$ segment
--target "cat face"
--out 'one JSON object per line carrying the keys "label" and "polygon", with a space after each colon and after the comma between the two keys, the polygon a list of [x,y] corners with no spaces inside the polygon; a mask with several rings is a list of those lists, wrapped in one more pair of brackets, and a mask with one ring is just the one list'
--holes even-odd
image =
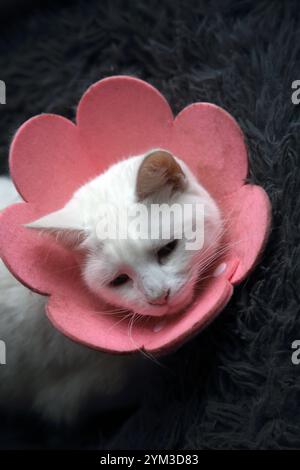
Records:
{"label": "cat face", "polygon": [[[117,309],[127,310],[143,315],[160,316],[179,312],[192,301],[195,285],[210,258],[216,251],[222,229],[220,212],[216,204],[183,162],[163,150],[156,150],[144,155],[129,158],[113,166],[104,173],[79,189],[64,208],[28,225],[30,228],[49,231],[57,236],[57,240],[75,249],[80,248],[84,254],[84,261],[81,266],[83,279],[89,289],[111,306]],[[202,209],[201,215],[197,208]],[[117,229],[108,231],[113,227]]]}

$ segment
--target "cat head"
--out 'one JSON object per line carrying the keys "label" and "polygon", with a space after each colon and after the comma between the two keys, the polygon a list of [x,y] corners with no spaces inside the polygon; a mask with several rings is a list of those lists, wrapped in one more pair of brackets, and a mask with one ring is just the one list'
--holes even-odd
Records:
{"label": "cat head", "polygon": [[220,212],[215,202],[207,192],[198,182],[185,163],[164,150],[153,150],[147,154],[129,158],[114,165],[101,175],[81,187],[63,208],[27,225],[31,229],[47,232],[56,236],[57,241],[73,249],[80,249],[84,255],[81,268],[84,281],[89,289],[110,305],[123,310],[128,310],[142,315],[159,316],[178,312],[191,302],[198,278],[216,252],[222,230],[222,222]]}

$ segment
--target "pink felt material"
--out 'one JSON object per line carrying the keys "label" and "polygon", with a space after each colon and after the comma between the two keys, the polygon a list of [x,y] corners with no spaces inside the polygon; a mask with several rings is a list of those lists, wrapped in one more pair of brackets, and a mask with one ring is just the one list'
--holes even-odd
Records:
{"label": "pink felt material", "polygon": [[[247,154],[242,132],[234,119],[223,109],[208,103],[195,103],[182,110],[175,119],[168,104],[158,91],[145,82],[131,77],[120,76],[104,79],[89,88],[79,103],[76,125],[59,116],[46,114],[32,118],[21,126],[12,143],[10,155],[11,175],[25,202],[17,204],[0,213],[0,254],[10,270],[20,281],[34,291],[48,295],[47,314],[53,324],[67,336],[86,345],[106,351],[122,353],[143,349],[152,353],[164,353],[176,347],[211,321],[230,299],[235,284],[241,282],[256,263],[265,243],[270,224],[270,202],[262,188],[244,183],[247,173]],[[117,160],[159,147],[168,150],[185,161],[215,198],[221,207],[226,224],[226,249],[218,261],[219,267],[206,282],[190,307],[178,315],[135,322],[132,328],[129,321],[105,314],[105,306],[89,292],[82,283],[78,266],[79,262],[75,255],[55,242],[51,237],[42,236],[31,230],[24,228],[24,224],[63,206],[79,186],[102,172]]]}

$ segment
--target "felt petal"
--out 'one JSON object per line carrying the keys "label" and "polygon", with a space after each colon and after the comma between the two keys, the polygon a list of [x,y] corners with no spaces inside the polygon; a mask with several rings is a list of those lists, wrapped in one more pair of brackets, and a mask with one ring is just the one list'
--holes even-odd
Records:
{"label": "felt petal", "polygon": [[168,140],[173,120],[171,109],[165,99],[157,90],[147,83],[132,77],[120,76],[102,80],[89,88],[78,105],[77,121],[81,138],[87,152],[97,166],[97,173],[101,172],[113,163],[125,157],[136,155],[156,147],[165,147]]}
{"label": "felt petal", "polygon": [[217,198],[227,194],[233,193],[242,186],[247,175],[248,166],[247,159],[247,153],[242,132],[236,121],[224,109],[209,103],[195,103],[182,110],[175,119],[170,150],[185,161],[207,190]]}
{"label": "felt petal", "polygon": [[19,192],[26,201],[35,203],[39,207],[49,211],[62,207],[72,195],[75,190],[90,178],[91,168],[86,159],[86,155],[82,153],[76,126],[70,121],[60,116],[45,114],[33,118],[24,123],[17,132],[11,146],[10,157],[10,167],[11,175]]}
{"label": "felt petal", "polygon": [[145,349],[154,353],[161,354],[174,349],[204,328],[215,318],[226,305],[232,296],[233,288],[230,279],[237,268],[238,264],[238,260],[233,258],[227,259],[226,263],[219,262],[225,265],[225,269],[219,274],[208,279],[208,281],[204,284],[203,289],[197,296],[192,306],[181,315],[167,317],[160,323],[156,323],[154,330],[147,343],[145,341]]}
{"label": "felt petal", "polygon": [[233,256],[239,259],[239,265],[231,280],[232,284],[237,284],[242,281],[253,267],[259,258],[263,249],[269,233],[271,214],[271,208],[269,199],[266,193],[261,187],[254,185],[245,185],[237,192],[224,199],[222,203],[223,213],[226,220],[226,243],[228,247],[227,257]]}
{"label": "felt petal", "polygon": [[[69,285],[64,291],[62,295],[56,295],[51,298],[47,307],[48,315],[54,326],[72,339],[97,349],[113,352],[126,353],[140,349],[154,353],[165,353],[191,336],[213,319],[226,304],[232,294],[233,289],[229,279],[237,267],[238,261],[234,259],[228,261],[225,270],[217,277],[212,276],[199,297],[189,309],[180,315],[166,317],[141,319],[131,325],[130,320],[113,315],[108,315],[102,302],[91,295],[87,295],[86,290],[80,281],[75,285]],[[164,326],[160,329],[156,329],[160,324]]]}
{"label": "felt petal", "polygon": [[87,292],[82,283],[79,281],[71,286],[67,287],[61,295],[56,294],[50,297],[47,307],[47,314],[50,320],[58,330],[75,341],[82,343],[90,347],[108,352],[120,352],[122,353],[131,352],[139,349],[139,345],[135,344],[129,340],[128,333],[129,325],[127,319],[108,313],[100,299],[95,299],[92,295]]}
{"label": "felt petal", "polygon": [[3,260],[9,269],[19,281],[34,291],[43,294],[49,294],[53,292],[59,292],[64,289],[66,283],[72,282],[73,277],[77,275],[78,269],[78,265],[74,253],[73,253],[59,245],[50,235],[42,234],[36,231],[23,227],[23,224],[27,223],[41,216],[41,212],[31,205],[24,203],[19,203],[10,207],[0,214],[0,232],[1,248],[0,255]]}

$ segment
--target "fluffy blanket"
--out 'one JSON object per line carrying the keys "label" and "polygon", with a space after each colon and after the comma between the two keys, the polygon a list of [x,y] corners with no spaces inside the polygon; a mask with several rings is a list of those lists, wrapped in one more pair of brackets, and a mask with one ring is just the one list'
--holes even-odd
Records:
{"label": "fluffy blanket", "polygon": [[299,107],[291,102],[292,82],[300,78],[300,23],[298,2],[215,1],[192,0],[185,2],[172,0],[134,1],[81,1],[66,2],[53,0],[40,5],[36,2],[24,2],[20,15],[9,11],[11,2],[4,2],[5,13],[0,31],[0,77],[7,85],[7,105],[0,105],[0,165],[2,173],[6,172],[9,142],[18,126],[27,118],[41,112],[59,113],[73,119],[75,105],[88,85],[107,75],[130,74],[147,80],[163,92],[176,112],[193,101],[209,101],[224,107],[237,119],[247,138],[250,166],[249,179],[265,188],[271,198],[273,209],[272,233],[261,262],[249,278],[237,288],[229,305],[212,325],[175,353],[162,360],[164,367],[157,366],[155,378],[143,393],[142,403],[127,409],[94,417],[86,423],[78,423],[75,429],[55,429],[30,416],[2,416],[0,422],[0,447],[28,447],[43,448],[64,447],[91,448],[192,449],[232,448],[255,449],[300,447],[300,366],[293,365],[291,343],[300,338],[299,292],[300,262],[300,218]]}

